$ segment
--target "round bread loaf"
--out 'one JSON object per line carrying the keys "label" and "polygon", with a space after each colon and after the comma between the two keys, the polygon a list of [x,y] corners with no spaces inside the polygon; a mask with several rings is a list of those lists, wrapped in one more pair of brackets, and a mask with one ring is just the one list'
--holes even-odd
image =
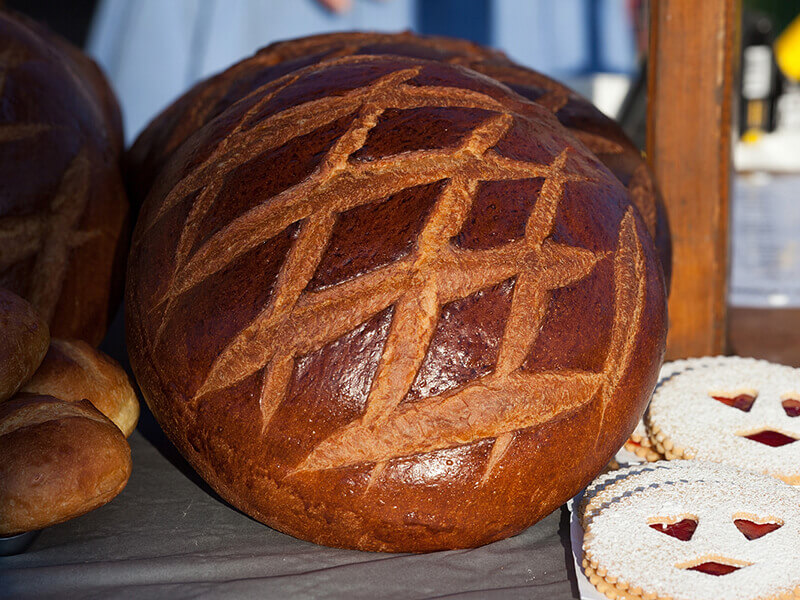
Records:
{"label": "round bread loaf", "polygon": [[68,402],[47,396],[21,394],[0,404],[0,535],[5,536],[36,530],[76,517],[107,503],[123,489],[131,472],[130,448],[118,428],[86,401]]}
{"label": "round bread loaf", "polygon": [[139,415],[139,403],[126,373],[118,363],[105,354],[80,340],[53,340],[41,365],[33,376],[22,388],[22,392],[53,396],[62,400],[76,402],[85,399],[117,425],[127,438],[136,427]]}
{"label": "round bread loaf", "polygon": [[127,206],[119,166],[122,137],[118,110],[113,97],[97,67],[68,44],[36,25],[3,12],[0,17],[0,179],[4,183],[0,188],[0,284],[29,300],[49,325],[53,336],[83,339],[96,346],[101,340],[120,298],[127,241],[126,224]]}
{"label": "round bread loaf", "polygon": [[87,95],[87,99],[98,106],[105,120],[104,127],[111,140],[116,153],[119,157],[124,149],[125,144],[121,111],[113,92],[101,69],[87,54],[64,38],[52,31],[45,25],[34,20],[21,13],[11,11],[13,18],[19,23],[51,45],[68,59],[65,64],[81,82],[82,86],[87,86],[91,89]]}
{"label": "round bread loaf", "polygon": [[633,430],[655,383],[665,344],[665,287],[653,244],[624,187],[549,111],[474,71],[437,62],[389,56],[355,56],[312,65],[269,83],[217,116],[182,145],[159,176],[137,223],[129,264],[126,303],[129,353],[143,395],[168,436],[197,470],[229,503],[281,531],[323,544],[368,550],[423,551],[481,545],[517,533],[556,508],[595,476]]}
{"label": "round bread loaf", "polygon": [[47,326],[28,302],[5,289],[0,288],[0,359],[0,402],[9,398],[31,377],[43,360],[50,341],[49,332]]}
{"label": "round bread loaf", "polygon": [[465,66],[498,80],[529,100],[537,102],[553,112],[559,120],[603,162],[628,190],[656,245],[668,285],[671,277],[671,239],[666,211],[650,170],[638,150],[619,126],[583,97],[553,79],[511,61],[501,52],[463,40],[436,36],[420,36],[407,32],[394,34],[380,33],[345,32],[314,36],[272,44],[216,76],[200,82],[153,120],[136,141],[127,157],[130,166],[132,195],[141,202],[169,157],[191,134],[240,99],[261,86],[298,68],[347,55],[395,55],[441,61]]}

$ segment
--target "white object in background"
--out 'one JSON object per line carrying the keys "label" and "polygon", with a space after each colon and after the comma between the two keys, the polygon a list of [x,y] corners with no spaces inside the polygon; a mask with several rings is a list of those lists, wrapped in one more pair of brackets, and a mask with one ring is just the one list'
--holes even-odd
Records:
{"label": "white object in background", "polygon": [[772,50],[770,46],[764,45],[747,46],[743,52],[742,83],[742,93],[743,97],[751,100],[768,98],[772,87]]}
{"label": "white object in background", "polygon": [[[750,142],[738,141],[734,147],[734,164],[736,171],[767,171],[775,173],[800,173],[800,128],[787,128],[761,135],[757,140]],[[790,118],[784,117],[785,121],[791,122]],[[800,118],[796,114],[795,119]]]}
{"label": "white object in background", "polygon": [[[800,133],[800,84],[795,83],[789,86],[782,95],[778,97],[776,105],[776,120],[777,124],[776,128],[781,132],[790,133]],[[795,156],[800,162],[800,144],[795,147]]]}
{"label": "white object in background", "polygon": [[599,73],[593,78],[592,93],[591,99],[595,106],[606,115],[613,119],[618,115],[632,82],[631,77],[622,74],[610,73]]}
{"label": "white object in background", "polygon": [[603,113],[614,120],[619,113],[626,96],[632,84],[632,78],[627,75],[612,73],[599,73],[591,75],[567,78],[563,81],[566,85],[588,99]]}
{"label": "white object in background", "polygon": [[738,141],[734,148],[734,165],[737,172],[733,181],[731,232],[732,257],[729,302],[732,306],[763,308],[800,307],[800,203],[797,198],[800,187],[800,86],[791,86],[778,99],[776,110],[776,131],[761,135],[751,142]]}
{"label": "white object in background", "polygon": [[800,203],[797,198],[800,187],[800,173],[790,174],[771,174],[762,172],[747,174],[738,173],[734,176],[731,229],[732,255],[729,303],[734,306],[770,308],[775,307],[800,307]]}

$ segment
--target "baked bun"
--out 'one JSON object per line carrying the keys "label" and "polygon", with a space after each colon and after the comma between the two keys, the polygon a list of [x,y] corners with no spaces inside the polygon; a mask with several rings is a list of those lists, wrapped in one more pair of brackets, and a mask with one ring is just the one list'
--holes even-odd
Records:
{"label": "baked bun", "polygon": [[671,274],[671,240],[666,210],[651,173],[641,154],[618,124],[598,110],[592,103],[564,85],[544,75],[513,62],[501,52],[463,40],[436,36],[419,36],[408,32],[392,34],[378,33],[344,32],[320,35],[274,43],[216,76],[197,84],[156,118],[137,139],[127,157],[130,165],[132,196],[142,201],[169,157],[193,132],[220,114],[232,104],[257,88],[294,70],[325,60],[331,60],[347,55],[395,55],[441,61],[468,67],[502,82],[527,99],[538,103],[554,113],[559,120],[604,163],[628,190],[656,245],[668,285]]}
{"label": "baked bun", "polygon": [[126,373],[118,363],[105,354],[80,340],[53,340],[41,365],[34,375],[23,387],[21,391],[29,393],[54,396],[62,400],[76,402],[85,399],[89,400],[96,408],[117,425],[127,438],[136,427],[139,415],[139,407],[138,400]]}
{"label": "baked bun", "polygon": [[9,398],[31,377],[41,363],[47,351],[50,338],[47,326],[28,302],[7,290],[0,288],[0,357],[0,402]]}
{"label": "baked bun", "polygon": [[0,226],[4,236],[0,249],[0,284],[29,300],[48,324],[54,337],[81,338],[96,346],[102,339],[120,298],[127,241],[126,221],[127,207],[120,171],[121,130],[115,101],[96,66],[66,43],[38,26],[4,12],[0,14],[0,91],[3,109],[0,113]]}
{"label": "baked bun", "polygon": [[144,397],[170,439],[220,495],[245,512],[281,531],[322,544],[366,550],[424,551],[480,545],[515,534],[555,509],[596,476],[633,430],[656,381],[665,343],[665,286],[653,243],[621,183],[547,110],[474,71],[437,62],[391,56],[353,56],[312,65],[270,82],[230,107],[183,143],[158,177],[137,223],[129,264],[126,304],[129,354]]}
{"label": "baked bun", "polygon": [[43,528],[75,517],[106,504],[124,488],[131,471],[130,448],[118,428],[86,401],[66,402],[52,397],[21,394],[0,404],[0,535],[7,536]]}

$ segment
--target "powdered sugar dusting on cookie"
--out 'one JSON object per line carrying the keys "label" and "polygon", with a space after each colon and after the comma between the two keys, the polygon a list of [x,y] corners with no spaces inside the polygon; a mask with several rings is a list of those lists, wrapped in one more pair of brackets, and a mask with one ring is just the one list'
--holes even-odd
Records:
{"label": "powdered sugar dusting on cookie", "polygon": [[[645,418],[651,438],[655,438],[670,456],[679,456],[730,464],[772,475],[791,483],[800,483],[800,419],[788,415],[781,402],[787,398],[800,398],[800,370],[759,361],[731,358],[717,363],[713,367],[680,371],[659,384]],[[742,395],[755,396],[755,401],[747,411],[714,399],[719,397],[732,399]],[[744,437],[766,431],[786,444],[775,447]]]}
{"label": "powdered sugar dusting on cookie", "polygon": [[[660,370],[658,379],[659,385],[677,373],[687,370],[694,370],[704,368],[713,367],[717,365],[735,362],[739,364],[746,364],[767,363],[764,361],[750,358],[718,356],[710,356],[696,358],[684,359],[668,362],[663,364]],[[633,441],[646,447],[651,446],[646,427],[642,418],[640,419],[630,438]]]}
{"label": "powdered sugar dusting on cookie", "polygon": [[[773,478],[740,471],[736,468],[695,461],[677,461],[666,463],[655,463],[646,471],[640,469],[618,473],[615,485],[616,499],[597,512],[586,526],[584,549],[586,559],[606,582],[623,582],[631,589],[641,588],[643,595],[651,594],[678,599],[706,600],[722,598],[735,600],[771,598],[800,591],[800,491]],[[683,541],[650,527],[652,523],[673,523],[687,518],[698,523],[690,539]],[[750,541],[734,523],[741,517],[759,523],[776,523],[780,528]],[[735,572],[719,576],[691,570],[691,566],[712,562],[740,567]]]}
{"label": "powdered sugar dusting on cookie", "polygon": [[[604,508],[637,491],[660,486],[666,483],[689,482],[701,479],[705,481],[725,481],[731,477],[731,467],[714,463],[707,463],[701,471],[696,468],[696,461],[677,460],[675,461],[661,461],[630,466],[624,469],[607,473],[595,479],[585,490],[579,512],[581,523],[585,526]],[[741,477],[760,479],[761,475],[746,471]]]}

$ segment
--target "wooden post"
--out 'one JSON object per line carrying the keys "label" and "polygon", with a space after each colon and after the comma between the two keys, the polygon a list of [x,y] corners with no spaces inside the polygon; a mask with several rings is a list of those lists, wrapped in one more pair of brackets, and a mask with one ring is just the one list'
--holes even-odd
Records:
{"label": "wooden post", "polygon": [[651,0],[650,53],[649,57],[647,153],[667,207],[673,239],[673,278],[669,305],[670,325],[667,347],[668,358],[675,358],[725,353],[729,203],[734,57],[739,14],[735,0]]}

